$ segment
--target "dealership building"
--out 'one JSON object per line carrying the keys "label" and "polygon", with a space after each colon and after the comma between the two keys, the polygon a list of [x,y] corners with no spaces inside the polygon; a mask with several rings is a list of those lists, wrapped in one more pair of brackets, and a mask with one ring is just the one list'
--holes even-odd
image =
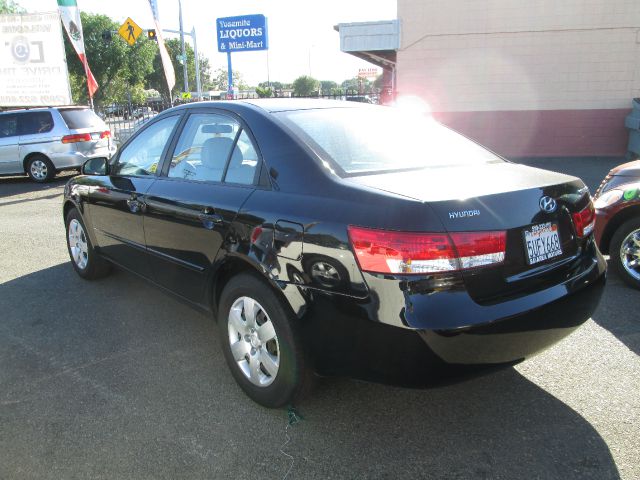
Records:
{"label": "dealership building", "polygon": [[624,123],[634,97],[640,97],[640,4],[636,0],[489,0],[398,0],[398,19],[385,21],[341,24],[336,27],[340,34],[341,49],[383,68],[385,85],[397,96],[418,96],[428,104],[435,118],[507,157],[542,156],[623,155],[626,151],[628,136]]}

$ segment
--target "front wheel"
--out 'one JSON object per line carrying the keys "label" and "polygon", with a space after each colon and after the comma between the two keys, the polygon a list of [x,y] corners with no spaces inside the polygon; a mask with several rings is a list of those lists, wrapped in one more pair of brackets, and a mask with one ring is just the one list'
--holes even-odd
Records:
{"label": "front wheel", "polygon": [[265,407],[275,408],[294,403],[302,398],[311,385],[311,373],[306,361],[296,326],[297,320],[265,282],[249,274],[240,274],[229,281],[222,293],[219,304],[218,321],[222,346],[226,360],[236,381],[249,397]]}
{"label": "front wheel", "polygon": [[640,218],[632,218],[621,225],[614,234],[611,241],[610,252],[610,257],[615,270],[628,285],[640,289]]}
{"label": "front wheel", "polygon": [[96,253],[86,232],[85,226],[77,209],[73,208],[68,213],[66,219],[67,245],[70,258],[73,266],[78,275],[87,280],[94,280],[105,276],[111,271],[111,265]]}

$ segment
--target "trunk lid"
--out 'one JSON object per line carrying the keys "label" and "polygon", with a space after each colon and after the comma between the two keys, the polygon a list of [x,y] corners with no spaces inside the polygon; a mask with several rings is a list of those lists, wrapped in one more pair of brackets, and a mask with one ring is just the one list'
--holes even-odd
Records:
{"label": "trunk lid", "polygon": [[[576,236],[571,214],[586,208],[590,201],[589,191],[580,179],[563,174],[505,162],[474,166],[432,168],[419,171],[399,172],[349,178],[354,182],[423,201],[436,214],[446,230],[450,232],[507,231],[505,261],[499,265],[463,271],[466,286],[471,296],[478,302],[489,303],[524,292],[549,286],[570,274],[571,266],[584,242]],[[530,242],[541,225],[557,232],[561,253],[555,249],[553,258],[536,257],[537,249],[532,251]],[[548,196],[556,201],[556,209],[550,212],[541,210],[540,199]]]}

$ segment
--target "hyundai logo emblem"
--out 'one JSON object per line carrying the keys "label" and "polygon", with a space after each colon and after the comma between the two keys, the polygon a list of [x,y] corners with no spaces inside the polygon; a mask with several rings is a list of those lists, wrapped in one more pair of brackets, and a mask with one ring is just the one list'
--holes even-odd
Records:
{"label": "hyundai logo emblem", "polygon": [[541,197],[539,202],[539,206],[541,210],[547,213],[552,213],[556,210],[557,206],[557,205],[556,201],[552,198],[548,196],[544,196],[542,197]]}

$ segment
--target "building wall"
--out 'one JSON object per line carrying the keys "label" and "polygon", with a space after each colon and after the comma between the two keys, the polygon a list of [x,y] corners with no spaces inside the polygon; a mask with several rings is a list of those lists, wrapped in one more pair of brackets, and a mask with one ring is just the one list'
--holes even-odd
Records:
{"label": "building wall", "polygon": [[428,102],[434,114],[444,122],[502,154],[509,156],[588,155],[620,155],[626,151],[627,134],[623,119],[630,110],[631,98],[640,96],[640,3],[636,0],[448,0],[398,0],[398,16],[402,23],[402,42],[397,58],[397,95],[418,95]]}

